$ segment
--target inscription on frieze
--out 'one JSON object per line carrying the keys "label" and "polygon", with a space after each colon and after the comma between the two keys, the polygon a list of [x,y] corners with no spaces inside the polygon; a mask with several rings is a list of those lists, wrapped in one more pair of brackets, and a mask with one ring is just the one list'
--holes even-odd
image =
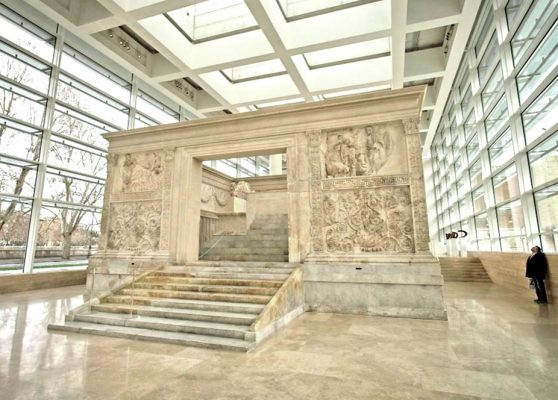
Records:
{"label": "inscription on frieze", "polygon": [[409,175],[391,175],[389,176],[359,177],[357,178],[341,178],[322,180],[321,182],[322,190],[326,191],[347,189],[368,188],[387,186],[409,185]]}

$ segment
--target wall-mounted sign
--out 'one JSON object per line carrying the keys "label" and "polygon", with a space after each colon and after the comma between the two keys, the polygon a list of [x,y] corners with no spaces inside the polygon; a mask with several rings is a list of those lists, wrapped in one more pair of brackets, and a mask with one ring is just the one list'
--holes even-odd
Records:
{"label": "wall-mounted sign", "polygon": [[458,232],[445,233],[446,239],[452,239],[463,238],[467,236],[468,235],[467,231],[461,230],[456,231]]}

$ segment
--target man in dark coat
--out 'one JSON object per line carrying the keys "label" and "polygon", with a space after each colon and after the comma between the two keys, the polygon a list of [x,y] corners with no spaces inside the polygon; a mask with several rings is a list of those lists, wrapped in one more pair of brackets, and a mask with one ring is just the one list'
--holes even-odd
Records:
{"label": "man in dark coat", "polygon": [[534,302],[541,304],[547,304],[547,297],[544,280],[547,273],[548,265],[545,254],[541,250],[539,246],[535,246],[531,248],[532,253],[527,260],[526,265],[526,277],[533,279],[537,296],[539,298]]}

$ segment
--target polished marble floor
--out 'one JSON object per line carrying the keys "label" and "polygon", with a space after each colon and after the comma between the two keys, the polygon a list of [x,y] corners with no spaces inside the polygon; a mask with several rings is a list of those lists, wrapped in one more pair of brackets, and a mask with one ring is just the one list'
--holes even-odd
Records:
{"label": "polished marble floor", "polygon": [[537,305],[528,298],[493,284],[470,284],[448,283],[445,291],[449,322],[328,314],[306,313],[250,354],[242,354],[76,334],[47,333],[46,326],[51,321],[61,319],[68,310],[80,304],[83,287],[60,288],[0,296],[0,399],[178,399],[245,400],[300,399],[308,400],[391,399],[558,399],[558,307]]}

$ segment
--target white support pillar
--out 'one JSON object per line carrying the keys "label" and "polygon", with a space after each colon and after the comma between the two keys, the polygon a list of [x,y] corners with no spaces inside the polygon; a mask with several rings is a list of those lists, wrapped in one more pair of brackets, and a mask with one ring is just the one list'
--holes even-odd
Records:
{"label": "white support pillar", "polygon": [[63,53],[64,39],[65,30],[59,24],[57,32],[54,50],[53,66],[51,74],[46,107],[44,129],[41,137],[40,152],[39,156],[31,215],[25,256],[23,273],[32,273],[35,255],[37,236],[40,225],[40,216],[42,205],[42,199],[44,190],[52,127],[53,125],[56,98],[57,86],[59,78],[61,57]]}

